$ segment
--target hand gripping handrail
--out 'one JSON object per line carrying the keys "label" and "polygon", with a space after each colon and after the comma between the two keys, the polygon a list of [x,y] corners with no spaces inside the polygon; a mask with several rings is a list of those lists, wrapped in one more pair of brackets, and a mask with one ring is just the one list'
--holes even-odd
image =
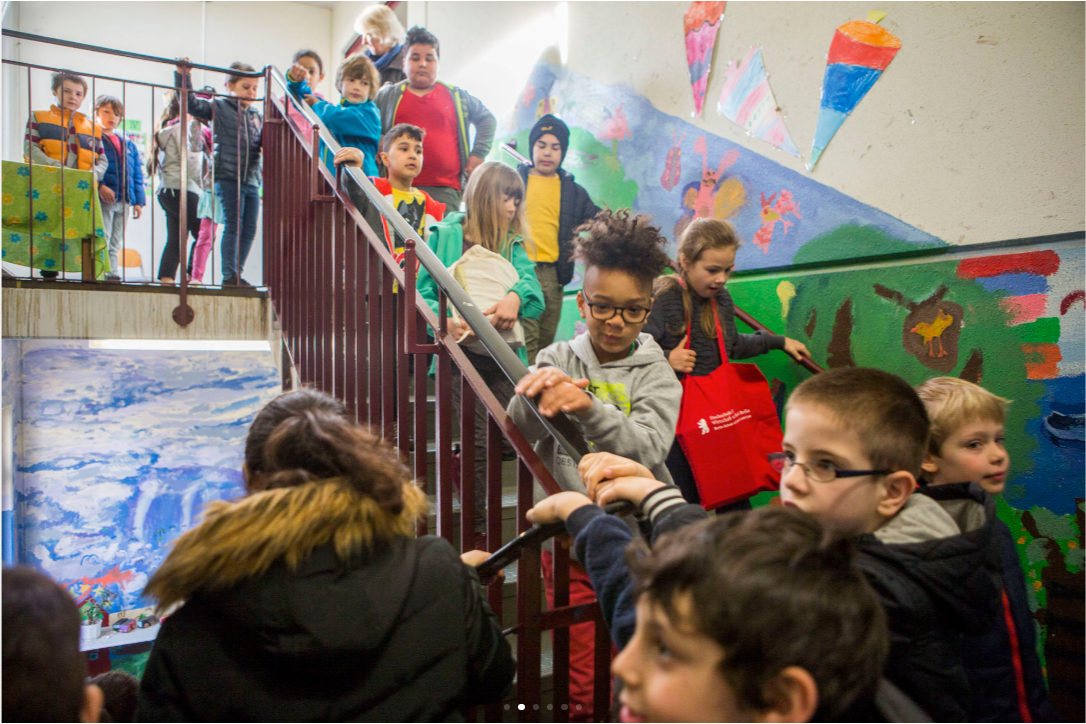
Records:
{"label": "hand gripping handrail", "polygon": [[[359,169],[344,166],[337,175],[337,180],[344,176],[350,178],[384,219],[406,242],[409,257],[414,254],[474,332],[481,343],[509,380],[515,384],[529,372],[527,368],[416,231],[411,227]],[[529,406],[547,430],[566,453],[577,463],[590,449],[581,432],[565,414],[551,418],[544,417],[537,409],[537,400],[533,400]],[[323,125],[315,113],[307,104],[298,102],[287,89],[287,81],[278,68],[270,66],[269,76],[283,91],[286,102],[295,107],[313,127],[315,135],[333,155],[342,148]],[[406,263],[402,283],[408,292],[414,288],[415,264]],[[313,155],[319,157],[319,148],[311,148]],[[319,169],[324,174],[328,169]]]}

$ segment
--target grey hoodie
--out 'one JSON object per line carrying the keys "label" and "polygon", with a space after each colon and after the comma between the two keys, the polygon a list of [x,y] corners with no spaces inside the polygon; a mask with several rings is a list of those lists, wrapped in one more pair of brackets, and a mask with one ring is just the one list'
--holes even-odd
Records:
{"label": "grey hoodie", "polygon": [[[574,417],[594,451],[612,453],[633,459],[646,466],[658,480],[671,484],[672,479],[664,463],[674,438],[682,394],[682,387],[653,337],[645,332],[639,335],[635,352],[627,358],[601,365],[591,345],[588,333],[583,333],[569,342],[558,342],[538,352],[535,368],[554,365],[568,373],[573,379],[586,378],[590,380],[588,391],[593,400],[591,408],[582,415]],[[528,440],[534,442],[536,451],[563,490],[586,492],[578,474],[576,463],[556,444],[522,397],[516,395],[509,404],[507,411]],[[545,497],[541,487],[536,485],[536,501]]]}

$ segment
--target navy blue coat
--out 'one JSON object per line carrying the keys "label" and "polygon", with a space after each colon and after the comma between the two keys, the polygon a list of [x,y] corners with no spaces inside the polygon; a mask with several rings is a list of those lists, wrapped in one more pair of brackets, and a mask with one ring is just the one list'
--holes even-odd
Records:
{"label": "navy blue coat", "polygon": [[[123,141],[126,151],[126,159],[120,158],[114,145],[108,138],[103,137],[102,141],[108,161],[108,166],[100,184],[109,188],[116,194],[117,200],[136,206],[146,206],[146,201],[144,185],[145,181],[142,163],[138,149],[132,141],[124,138],[118,134],[117,137]],[[127,189],[125,194],[121,195],[121,187],[122,181],[126,182]]]}

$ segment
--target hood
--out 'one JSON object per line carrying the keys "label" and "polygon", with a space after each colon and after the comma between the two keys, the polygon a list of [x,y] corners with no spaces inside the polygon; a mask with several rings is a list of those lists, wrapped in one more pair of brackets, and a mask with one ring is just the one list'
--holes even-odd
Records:
{"label": "hood", "polygon": [[350,562],[368,551],[401,537],[413,537],[416,519],[426,514],[427,501],[422,491],[414,484],[404,484],[404,509],[396,516],[383,511],[373,499],[359,494],[339,478],[254,493],[236,501],[214,501],[207,506],[203,522],[175,540],[169,555],[145,587],[145,595],[157,600],[159,610],[164,610],[189,598],[198,591],[224,590],[265,573],[276,563],[293,572],[319,547],[328,546],[337,562]]}
{"label": "hood", "polygon": [[579,359],[591,369],[602,368],[608,369],[621,368],[637,368],[659,363],[664,356],[662,350],[651,335],[645,332],[640,333],[636,341],[637,345],[633,354],[625,358],[604,365],[599,362],[592,347],[589,332],[584,332],[569,342],[570,348]]}
{"label": "hood", "polygon": [[925,591],[936,607],[939,616],[959,630],[981,632],[987,629],[1001,605],[1001,571],[998,546],[995,536],[996,512],[993,498],[975,483],[923,487],[913,494],[905,507],[876,533],[859,537],[856,541],[859,550],[892,566]]}

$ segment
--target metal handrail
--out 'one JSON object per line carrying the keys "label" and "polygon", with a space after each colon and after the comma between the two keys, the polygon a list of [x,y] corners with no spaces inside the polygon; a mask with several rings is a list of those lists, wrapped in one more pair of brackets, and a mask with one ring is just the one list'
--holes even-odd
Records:
{"label": "metal handrail", "polygon": [[39,42],[92,52],[176,66],[180,65],[207,71],[218,72],[239,77],[260,78],[264,77],[264,70],[248,72],[208,65],[184,60],[172,59],[109,48],[44,36],[8,29],[2,29],[3,36],[24,40]]}
{"label": "metal handrail", "polygon": [[[736,305],[734,305],[735,315],[746,325],[757,331],[763,331],[770,334],[775,334],[772,330]],[[507,153],[520,163],[529,163],[531,162],[516,150],[514,142],[501,144],[500,149]],[[792,358],[795,362],[809,371],[816,374],[826,370],[810,358],[797,359]],[[671,259],[670,266],[677,271],[679,266]]]}
{"label": "metal handrail", "polygon": [[[484,347],[509,380],[515,384],[529,372],[527,368],[426,243],[358,168],[344,166],[339,174],[350,179],[391,226],[409,244],[414,243],[414,254],[475,334]],[[550,418],[543,416],[534,403],[528,406],[568,456],[577,462],[590,450],[580,431],[565,414]],[[277,67],[269,66],[268,75],[282,90],[285,98],[313,127],[320,140],[333,155],[342,148],[322,124],[318,116],[307,104],[299,102],[287,89],[287,81]],[[392,270],[398,281],[407,289],[413,289],[413,280],[405,277],[415,275],[414,264],[407,263],[404,270]],[[320,172],[327,174],[334,187],[338,181],[330,175],[322,162]],[[319,149],[311,148],[313,156],[319,156]],[[435,333],[442,334],[443,330],[435,328]]]}

